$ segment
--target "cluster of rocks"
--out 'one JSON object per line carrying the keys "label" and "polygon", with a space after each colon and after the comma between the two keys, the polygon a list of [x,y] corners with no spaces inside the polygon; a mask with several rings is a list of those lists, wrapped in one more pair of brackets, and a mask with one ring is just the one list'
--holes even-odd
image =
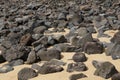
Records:
{"label": "cluster of rocks", "polygon": [[[114,35],[115,36],[111,39],[111,43],[107,46],[107,50],[105,45],[97,39],[93,38],[91,34],[98,32],[98,37],[111,37],[108,35],[104,34],[105,31],[110,30],[119,30],[120,28],[120,5],[119,7],[120,1],[118,0],[19,0],[11,0],[5,1],[7,0],[1,0],[0,5],[0,63],[2,63],[6,61],[9,63],[0,67],[0,73],[5,73],[14,70],[14,66],[20,65],[23,64],[32,64],[36,62],[43,61],[48,61],[41,66],[37,65],[36,64],[31,67],[33,68],[25,68],[21,70],[18,74],[18,80],[26,80],[30,78],[37,77],[38,73],[43,74],[53,73],[56,72],[60,72],[64,70],[62,66],[60,66],[66,63],[58,61],[56,61],[61,59],[62,58],[61,53],[64,52],[76,52],[72,59],[75,63],[72,63],[68,64],[67,72],[80,71],[84,71],[88,69],[86,65],[83,62],[87,61],[87,56],[86,58],[85,53],[90,54],[102,54],[105,50],[106,54],[106,55],[110,55],[114,59],[120,59],[120,49],[119,39],[120,31]],[[95,75],[100,76],[104,78],[109,78],[113,76],[113,80],[115,80],[115,78],[119,76],[118,72],[112,64],[108,62],[101,63],[97,62],[92,62],[95,63],[95,67],[97,70],[95,71]],[[44,35],[47,33],[49,34],[55,32],[64,32],[66,27],[68,29],[71,31],[68,34],[64,35],[63,34],[59,35]],[[70,80],[76,80],[80,78],[87,77],[87,76],[81,73],[79,74],[71,75]],[[48,29],[53,28],[53,31]],[[35,68],[38,72],[34,71]],[[53,60],[53,59],[57,59],[58,60]],[[51,47],[52,45],[52,48],[48,48]],[[109,68],[106,67],[109,66]]]}

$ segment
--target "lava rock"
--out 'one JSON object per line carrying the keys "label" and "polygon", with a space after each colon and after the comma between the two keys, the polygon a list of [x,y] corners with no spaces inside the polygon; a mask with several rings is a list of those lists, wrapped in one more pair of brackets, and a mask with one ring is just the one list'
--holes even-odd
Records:
{"label": "lava rock", "polygon": [[69,80],[76,80],[87,77],[85,74],[81,73],[77,74],[74,74],[69,77]]}
{"label": "lava rock", "polygon": [[72,58],[75,62],[85,62],[87,59],[84,53],[78,52],[74,54]]}
{"label": "lava rock", "polygon": [[118,74],[114,74],[111,79],[112,80],[120,80],[120,73],[116,73]]}
{"label": "lava rock", "polygon": [[11,71],[15,69],[14,68],[8,65],[2,65],[4,66],[0,67],[0,73],[6,73]]}
{"label": "lava rock", "polygon": [[41,66],[36,63],[32,64],[31,68],[36,70],[40,70],[41,68]]}
{"label": "lava rock", "polygon": [[94,75],[102,77],[106,79],[110,78],[111,77],[115,74],[118,73],[118,72],[115,67],[114,65],[109,62],[103,62],[100,67],[97,68],[94,74]]}
{"label": "lava rock", "polygon": [[67,72],[80,71],[86,71],[87,69],[86,65],[84,63],[80,62],[76,63],[72,63],[68,64],[67,68]]}
{"label": "lava rock", "polygon": [[18,80],[27,80],[35,77],[38,76],[38,73],[34,72],[36,71],[30,68],[24,67],[26,68],[21,69],[18,73]]}
{"label": "lava rock", "polygon": [[67,41],[64,35],[54,35],[53,37],[57,42],[62,43],[66,42]]}
{"label": "lava rock", "polygon": [[64,70],[61,66],[53,65],[44,64],[42,67],[41,65],[41,67],[38,72],[38,73],[42,74],[46,74],[53,73],[60,72]]}
{"label": "lava rock", "polygon": [[99,68],[100,68],[103,62],[97,61],[98,60],[93,60],[92,63],[93,66],[98,69]]}
{"label": "lava rock", "polygon": [[90,54],[92,54],[103,53],[104,49],[103,44],[96,42],[87,42],[84,47],[84,49],[85,53]]}
{"label": "lava rock", "polygon": [[35,63],[37,60],[37,56],[35,52],[36,51],[31,51],[28,56],[26,63],[29,64]]}
{"label": "lava rock", "polygon": [[3,54],[2,54],[4,58],[8,61],[16,60],[17,59],[21,59],[26,60],[28,55],[29,50],[30,49],[24,46],[16,45],[14,45],[9,49]]}
{"label": "lava rock", "polygon": [[117,44],[112,44],[112,47],[111,45],[107,47],[106,54],[107,55],[111,55],[112,59],[120,59],[120,45],[116,43]]}
{"label": "lava rock", "polygon": [[37,54],[37,55],[40,59],[40,60],[44,61],[48,61],[52,59],[61,59],[61,52],[55,49],[50,49],[46,51],[44,50],[40,50]]}
{"label": "lava rock", "polygon": [[120,44],[120,31],[116,33],[111,40],[111,42]]}
{"label": "lava rock", "polygon": [[93,40],[92,36],[89,32],[88,34],[82,37],[83,38],[73,37],[71,40],[71,44],[75,46],[77,46],[83,48],[87,42],[92,42]]}
{"label": "lava rock", "polygon": [[66,65],[66,63],[60,60],[54,59],[51,60],[47,62],[46,63],[46,64],[51,65],[55,65],[59,66],[64,65],[62,66]]}
{"label": "lava rock", "polygon": [[79,27],[81,28],[77,29],[77,31],[76,31],[78,35],[79,36],[83,37],[84,36],[87,34],[88,34],[88,32],[86,28],[84,27]]}
{"label": "lava rock", "polygon": [[12,66],[16,66],[24,64],[24,61],[21,59],[17,59],[19,60],[14,60],[8,63],[8,65]]}
{"label": "lava rock", "polygon": [[47,28],[45,26],[42,26],[34,28],[33,32],[37,34],[43,33]]}
{"label": "lava rock", "polygon": [[76,49],[78,49],[74,46],[68,44],[60,43],[61,44],[57,44],[52,47],[62,52],[75,52]]}

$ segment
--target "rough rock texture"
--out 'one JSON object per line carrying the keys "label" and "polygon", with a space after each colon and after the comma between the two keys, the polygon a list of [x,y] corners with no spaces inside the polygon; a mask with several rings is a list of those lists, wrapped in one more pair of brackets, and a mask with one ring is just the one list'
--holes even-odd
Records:
{"label": "rough rock texture", "polygon": [[85,74],[81,73],[77,74],[74,74],[69,77],[69,80],[76,80],[87,77]]}
{"label": "rough rock texture", "polygon": [[41,67],[38,71],[38,73],[42,74],[46,74],[53,73],[60,72],[64,70],[61,66],[53,65],[45,64],[42,66]]}
{"label": "rough rock texture", "polygon": [[109,62],[103,62],[100,67],[96,68],[96,70],[94,74],[94,75],[102,77],[106,79],[110,78],[111,77],[115,74],[118,73],[118,72],[115,67],[114,65]]}
{"label": "rough rock texture", "polygon": [[96,53],[100,54],[98,53],[103,53],[104,49],[103,44],[96,42],[87,42],[85,45],[84,49],[85,53],[90,54],[98,54]]}
{"label": "rough rock texture", "polygon": [[111,79],[112,80],[120,80],[120,73],[116,73],[118,74],[114,74]]}
{"label": "rough rock texture", "polygon": [[87,58],[84,53],[78,52],[74,54],[72,58],[75,62],[84,62],[88,59]]}
{"label": "rough rock texture", "polygon": [[27,80],[31,78],[33,78],[39,75],[37,74],[39,73],[34,72],[36,71],[30,68],[25,68],[21,69],[18,73],[18,80]]}
{"label": "rough rock texture", "polygon": [[37,53],[37,55],[40,59],[40,60],[44,61],[48,61],[52,59],[61,59],[61,52],[55,49],[50,49],[46,51],[44,50],[42,50]]}
{"label": "rough rock texture", "polygon": [[4,66],[0,67],[0,73],[6,73],[11,71],[15,69],[14,68],[8,65],[2,65]]}
{"label": "rough rock texture", "polygon": [[26,63],[29,64],[35,63],[37,60],[37,56],[35,52],[36,51],[31,51],[28,56]]}
{"label": "rough rock texture", "polygon": [[80,62],[76,63],[72,63],[68,64],[67,68],[67,72],[80,71],[86,71],[87,69],[86,65],[84,63]]}

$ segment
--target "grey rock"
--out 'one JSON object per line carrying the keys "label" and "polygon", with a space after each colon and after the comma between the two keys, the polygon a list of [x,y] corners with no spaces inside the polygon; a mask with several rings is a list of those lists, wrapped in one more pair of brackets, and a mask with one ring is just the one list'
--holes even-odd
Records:
{"label": "grey rock", "polygon": [[26,63],[29,64],[35,63],[37,60],[37,56],[35,52],[36,51],[31,51],[28,56]]}
{"label": "grey rock", "polygon": [[41,66],[36,63],[32,64],[31,68],[36,70],[40,70],[41,68]]}
{"label": "grey rock", "polygon": [[58,16],[58,20],[65,20],[66,18],[66,17],[65,13],[60,13]]}
{"label": "grey rock", "polygon": [[0,73],[6,73],[11,71],[15,69],[14,68],[8,65],[2,65],[4,66],[0,67]]}
{"label": "grey rock", "polygon": [[53,65],[49,65],[45,64],[42,66],[41,67],[38,72],[38,73],[42,74],[46,74],[59,72],[63,71],[63,68],[61,66]]}
{"label": "grey rock", "polygon": [[24,61],[20,59],[16,60],[14,60],[8,63],[8,65],[12,66],[16,66],[24,64]]}
{"label": "grey rock", "polygon": [[112,80],[120,80],[120,73],[116,73],[118,74],[114,74],[111,79]]}
{"label": "grey rock", "polygon": [[18,80],[27,80],[35,77],[38,76],[38,73],[34,72],[36,71],[30,68],[24,67],[26,68],[21,69],[18,73],[17,76],[18,74]]}
{"label": "grey rock", "polygon": [[84,47],[84,49],[85,53],[90,54],[97,54],[98,53],[99,54],[104,52],[104,48],[102,43],[96,42],[87,42]]}
{"label": "grey rock", "polygon": [[50,49],[46,51],[44,50],[40,50],[37,54],[37,55],[40,59],[40,60],[44,61],[48,61],[52,59],[61,59],[61,52],[55,49]]}
{"label": "grey rock", "polygon": [[87,77],[85,74],[81,73],[77,74],[74,74],[69,77],[69,80],[76,80],[81,79]]}
{"label": "grey rock", "polygon": [[66,42],[67,41],[64,35],[54,35],[53,37],[57,42],[62,43]]}
{"label": "grey rock", "polygon": [[35,28],[34,28],[33,32],[37,34],[43,33],[47,28],[44,26],[40,26]]}
{"label": "grey rock", "polygon": [[77,48],[74,46],[68,44],[60,43],[61,44],[57,44],[52,47],[62,52],[75,52]]}
{"label": "grey rock", "polygon": [[78,52],[74,54],[72,58],[75,62],[85,62],[87,59],[84,53]]}
{"label": "grey rock", "polygon": [[116,33],[111,40],[112,43],[116,43],[120,44],[120,40],[119,42],[120,36],[120,31]]}
{"label": "grey rock", "polygon": [[86,71],[87,69],[86,65],[84,63],[80,62],[76,63],[72,63],[68,64],[67,68],[67,72],[68,72],[79,71],[77,72],[82,71]]}
{"label": "grey rock", "polygon": [[103,62],[100,67],[97,68],[94,74],[94,75],[99,76],[103,78],[107,79],[111,77],[115,74],[118,73],[118,72],[113,64],[109,62]]}
{"label": "grey rock", "polygon": [[63,66],[67,64],[66,63],[60,60],[54,59],[51,60],[47,62],[46,63],[46,64],[51,65]]}

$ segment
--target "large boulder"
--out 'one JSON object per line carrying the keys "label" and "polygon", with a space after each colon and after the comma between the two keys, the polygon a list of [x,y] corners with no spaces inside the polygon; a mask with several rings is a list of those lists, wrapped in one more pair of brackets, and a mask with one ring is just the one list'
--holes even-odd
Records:
{"label": "large boulder", "polygon": [[52,59],[61,59],[61,52],[58,50],[54,49],[50,49],[46,51],[45,50],[41,50],[37,53],[37,57],[41,58],[39,59],[43,61],[48,61]]}
{"label": "large boulder", "polygon": [[35,77],[38,76],[38,73],[34,72],[36,71],[30,68],[24,67],[26,68],[21,69],[18,73],[18,80],[27,80]]}
{"label": "large boulder", "polygon": [[78,52],[74,54],[72,58],[75,62],[85,62],[87,59],[84,53]]}
{"label": "large boulder", "polygon": [[106,79],[110,78],[111,77],[115,74],[118,73],[118,72],[113,64],[109,62],[104,62],[99,66],[101,67],[97,67],[95,72],[94,75],[102,77]]}
{"label": "large boulder", "polygon": [[8,63],[8,65],[12,66],[16,66],[24,64],[24,61],[21,59],[17,59],[19,60],[14,60]]}
{"label": "large boulder", "polygon": [[87,42],[84,47],[84,52],[88,54],[92,54],[103,53],[104,52],[104,48],[102,43],[94,42]]}
{"label": "large boulder", "polygon": [[67,68],[67,72],[68,72],[79,71],[77,72],[82,71],[86,71],[87,69],[86,65],[84,63],[80,62],[76,63],[72,63],[68,64]]}

